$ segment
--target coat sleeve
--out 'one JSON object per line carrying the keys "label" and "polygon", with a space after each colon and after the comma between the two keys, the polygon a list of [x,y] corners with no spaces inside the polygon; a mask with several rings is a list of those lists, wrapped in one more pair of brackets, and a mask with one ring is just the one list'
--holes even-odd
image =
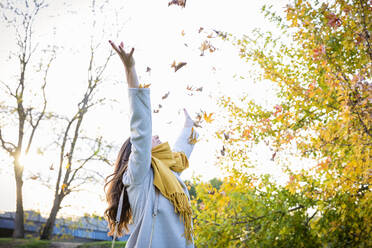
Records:
{"label": "coat sleeve", "polygon": [[[184,127],[181,131],[177,138],[175,143],[173,146],[173,151],[176,152],[184,152],[188,160],[193,150],[195,143],[191,142],[190,144],[189,139],[189,138],[193,131],[194,138],[195,136],[196,140],[199,136],[195,129],[191,128],[193,127],[191,126],[187,127]],[[181,174],[179,173],[178,173],[179,175]]]}
{"label": "coat sleeve", "polygon": [[143,179],[149,172],[151,165],[151,150],[152,128],[151,103],[150,100],[150,88],[128,88],[128,92],[130,112],[130,139],[132,144],[130,157],[128,163],[128,171],[131,183],[136,184],[142,183]]}

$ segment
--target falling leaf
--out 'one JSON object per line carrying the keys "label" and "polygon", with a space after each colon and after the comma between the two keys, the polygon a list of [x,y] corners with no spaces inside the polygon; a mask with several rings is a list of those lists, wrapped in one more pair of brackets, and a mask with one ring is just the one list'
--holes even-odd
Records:
{"label": "falling leaf", "polygon": [[197,137],[197,135],[195,131],[194,132],[194,128],[192,128],[191,131],[191,133],[188,139],[188,143],[192,144],[196,144],[198,142]]}
{"label": "falling leaf", "polygon": [[213,123],[211,122],[215,119],[212,119],[213,112],[212,114],[211,112],[208,116],[206,112],[204,112],[204,117],[203,115],[204,120],[208,123]]}
{"label": "falling leaf", "polygon": [[174,61],[171,67],[174,68],[175,68],[175,72],[176,72],[181,68],[187,64],[186,62],[180,62],[177,64],[176,65],[176,61]]}
{"label": "falling leaf", "polygon": [[40,176],[34,175],[29,178],[32,180],[37,180],[39,177]]}
{"label": "falling leaf", "polygon": [[205,51],[208,50],[211,52],[213,52],[217,49],[208,41],[207,40],[203,41],[203,42],[199,48],[199,49],[201,52],[200,56],[203,56]]}
{"label": "falling leaf", "polygon": [[212,33],[208,35],[207,38],[214,38],[213,35],[213,33]]}
{"label": "falling leaf", "polygon": [[204,87],[198,87],[200,88],[196,88],[195,90],[201,92],[202,92],[203,88]]}
{"label": "falling leaf", "polygon": [[213,30],[217,35],[223,37],[221,38],[225,38],[228,36],[226,34],[221,32],[222,31],[214,30]]}
{"label": "falling leaf", "polygon": [[152,111],[155,113],[159,113],[159,109],[155,110]]}
{"label": "falling leaf", "polygon": [[272,156],[271,160],[274,161],[274,159],[276,155],[277,152],[275,152]]}
{"label": "falling leaf", "polygon": [[224,156],[225,156],[225,148],[224,145],[221,151],[221,155]]}
{"label": "falling leaf", "polygon": [[198,33],[201,33],[204,28],[202,27],[200,27],[198,31]]}
{"label": "falling leaf", "polygon": [[53,164],[51,164],[52,165],[48,168],[51,170],[54,170]]}
{"label": "falling leaf", "polygon": [[193,89],[193,87],[188,85],[186,88],[187,90],[192,91]]}
{"label": "falling leaf", "polygon": [[228,134],[224,132],[224,134],[223,132],[225,140],[228,140],[229,138],[229,134]]}
{"label": "falling leaf", "polygon": [[160,103],[158,106],[159,109],[163,107],[162,106]]}
{"label": "falling leaf", "polygon": [[184,8],[186,3],[186,0],[173,0],[167,4],[169,5],[168,6],[172,5],[176,5],[180,6]]}
{"label": "falling leaf", "polygon": [[164,95],[162,97],[163,101],[165,99],[169,96],[170,92],[169,91]]}
{"label": "falling leaf", "polygon": [[140,84],[139,87],[140,88],[149,88],[151,84],[143,84],[145,85]]}
{"label": "falling leaf", "polygon": [[146,72],[150,72],[151,70],[150,66],[149,68],[148,66],[146,69]]}

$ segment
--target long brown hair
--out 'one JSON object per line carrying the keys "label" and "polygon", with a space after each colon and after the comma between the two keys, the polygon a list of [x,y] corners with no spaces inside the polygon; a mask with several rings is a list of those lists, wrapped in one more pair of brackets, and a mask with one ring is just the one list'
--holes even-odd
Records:
{"label": "long brown hair", "polygon": [[[106,182],[104,188],[106,195],[106,199],[108,206],[104,213],[105,218],[108,222],[109,227],[110,231],[108,233],[109,236],[113,236],[115,231],[115,224],[119,201],[121,193],[124,187],[122,180],[122,176],[127,169],[128,165],[129,156],[131,152],[131,144],[129,137],[124,143],[121,148],[114,166],[114,173],[110,175],[106,178]],[[123,205],[120,220],[118,225],[117,234],[118,238],[123,235],[123,228],[127,232],[129,232],[128,225],[132,218],[132,214],[129,203],[128,196],[126,189],[124,189]],[[106,187],[108,187],[107,192]]]}

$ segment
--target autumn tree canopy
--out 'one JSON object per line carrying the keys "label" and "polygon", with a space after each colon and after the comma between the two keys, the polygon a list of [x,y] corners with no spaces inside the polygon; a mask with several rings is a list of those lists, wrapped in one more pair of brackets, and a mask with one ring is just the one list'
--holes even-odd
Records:
{"label": "autumn tree canopy", "polygon": [[[280,36],[258,30],[241,38],[230,35],[228,40],[236,46],[243,60],[261,68],[253,77],[270,81],[278,91],[277,95],[280,100],[272,109],[266,109],[245,97],[241,101],[246,105],[238,104],[228,96],[220,98],[220,105],[229,112],[225,128],[216,133],[224,143],[225,155],[223,161],[234,161],[234,166],[218,191],[207,184],[197,186],[197,199],[200,203],[194,202],[196,243],[200,246],[233,247],[371,247],[371,182],[372,108],[371,62],[372,56],[370,31],[372,27],[371,14],[371,1],[364,0],[356,1],[341,0],[327,1],[290,0],[282,13],[265,6],[262,13],[280,28]],[[268,176],[257,177],[246,173],[247,153],[251,146],[263,141],[273,147],[273,158],[294,143],[302,157],[315,160],[315,166],[305,170],[292,170],[290,165],[283,167],[290,179],[285,186],[276,185]]]}

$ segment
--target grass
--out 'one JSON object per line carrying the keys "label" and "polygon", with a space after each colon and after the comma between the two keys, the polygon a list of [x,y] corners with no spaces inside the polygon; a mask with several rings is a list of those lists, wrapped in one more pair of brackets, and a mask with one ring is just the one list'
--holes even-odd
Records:
{"label": "grass", "polygon": [[[0,248],[46,248],[51,247],[52,243],[52,242],[56,243],[56,241],[41,240],[35,239],[22,239],[4,238],[0,238]],[[97,242],[87,242],[81,245],[77,246],[79,248],[110,248],[111,246],[111,241],[101,241]],[[122,248],[125,246],[126,242],[124,241],[116,241],[115,244],[115,248]]]}
{"label": "grass", "polygon": [[4,238],[0,238],[0,247],[19,248],[46,248],[50,246],[51,242],[51,241],[40,240],[34,239],[22,239]]}
{"label": "grass", "polygon": [[[112,241],[100,241],[98,242],[88,242],[78,246],[78,248],[110,248],[112,243]],[[127,241],[116,241],[115,244],[115,248],[123,248],[125,246],[126,242]]]}

